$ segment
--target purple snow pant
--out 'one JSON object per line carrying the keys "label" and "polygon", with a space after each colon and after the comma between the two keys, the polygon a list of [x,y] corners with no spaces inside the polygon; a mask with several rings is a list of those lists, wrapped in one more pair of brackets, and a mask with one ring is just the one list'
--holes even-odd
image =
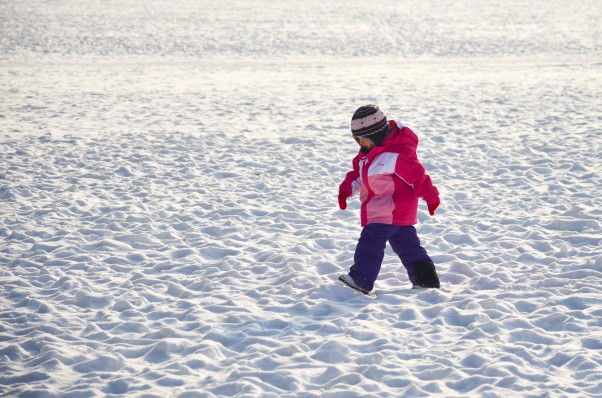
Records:
{"label": "purple snow pant", "polygon": [[400,226],[375,223],[366,225],[363,229],[356,248],[354,259],[355,264],[351,268],[349,274],[357,285],[369,291],[373,289],[374,283],[379,273],[384,256],[384,251],[388,240],[393,250],[400,258],[402,263],[406,269],[412,285],[417,283],[416,270],[417,263],[426,262],[432,263],[431,259],[421,245],[414,226]]}

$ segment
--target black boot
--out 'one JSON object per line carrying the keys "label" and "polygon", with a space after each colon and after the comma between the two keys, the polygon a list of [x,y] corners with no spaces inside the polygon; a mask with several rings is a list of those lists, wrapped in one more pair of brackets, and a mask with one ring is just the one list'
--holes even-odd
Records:
{"label": "black boot", "polygon": [[416,263],[415,274],[416,272],[416,284],[421,287],[428,288],[440,288],[440,283],[438,275],[436,271],[433,263],[428,261],[420,261]]}

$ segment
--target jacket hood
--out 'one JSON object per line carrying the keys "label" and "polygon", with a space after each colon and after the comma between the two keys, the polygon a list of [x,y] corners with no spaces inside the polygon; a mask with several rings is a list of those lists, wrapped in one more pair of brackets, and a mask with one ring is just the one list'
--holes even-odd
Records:
{"label": "jacket hood", "polygon": [[385,139],[380,146],[375,147],[369,152],[370,159],[381,153],[386,152],[390,149],[404,147],[409,148],[415,152],[419,142],[417,135],[409,128],[405,126],[402,122],[391,120],[389,123],[393,130],[391,132]]}
{"label": "jacket hood", "polygon": [[393,128],[393,131],[389,135],[385,141],[383,142],[383,146],[395,146],[399,145],[408,146],[416,151],[419,141],[417,136],[411,129],[407,127],[401,122],[391,120],[389,123]]}

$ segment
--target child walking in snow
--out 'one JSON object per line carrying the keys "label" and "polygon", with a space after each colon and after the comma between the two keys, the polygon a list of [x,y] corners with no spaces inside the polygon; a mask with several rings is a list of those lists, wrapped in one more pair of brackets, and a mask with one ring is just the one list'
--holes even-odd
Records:
{"label": "child walking in snow", "polygon": [[434,263],[421,245],[414,226],[417,222],[418,198],[426,201],[430,215],[434,215],[435,211],[440,204],[439,193],[416,156],[418,138],[412,130],[400,122],[388,121],[383,111],[376,105],[367,105],[357,109],[352,118],[351,125],[352,136],[360,146],[360,151],[352,162],[353,168],[340,185],[338,199],[340,208],[344,210],[347,206],[346,199],[359,192],[361,204],[361,224],[363,228],[355,251],[354,262],[348,274],[341,275],[339,279],[350,287],[368,295],[372,289],[380,271],[387,240],[401,260],[414,287],[439,288],[440,284]]}

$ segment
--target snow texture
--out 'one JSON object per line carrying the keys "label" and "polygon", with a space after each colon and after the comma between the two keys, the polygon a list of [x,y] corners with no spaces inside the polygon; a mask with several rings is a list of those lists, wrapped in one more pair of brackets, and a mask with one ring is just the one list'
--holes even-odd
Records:
{"label": "snow texture", "polygon": [[[0,1],[0,397],[509,397],[602,397],[602,34],[600,1],[374,1],[141,1]],[[344,212],[337,209],[337,189],[357,149],[347,126],[354,109],[367,103],[379,103],[391,118],[401,119],[420,135],[419,155],[442,194],[442,206],[432,218],[422,202],[417,229],[441,276],[442,290],[411,290],[404,270],[389,248],[373,296],[360,295],[335,280],[349,268],[360,229],[357,199]]]}

